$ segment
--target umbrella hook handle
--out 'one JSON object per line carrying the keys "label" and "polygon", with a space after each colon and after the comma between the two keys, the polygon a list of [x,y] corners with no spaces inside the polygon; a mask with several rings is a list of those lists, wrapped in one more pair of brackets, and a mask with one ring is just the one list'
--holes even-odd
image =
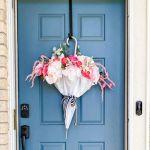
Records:
{"label": "umbrella hook handle", "polygon": [[69,40],[73,40],[75,43],[74,51],[74,55],[78,54],[77,53],[77,49],[78,45],[77,40],[74,36],[71,36],[71,38],[68,37],[66,41],[67,46],[69,46]]}

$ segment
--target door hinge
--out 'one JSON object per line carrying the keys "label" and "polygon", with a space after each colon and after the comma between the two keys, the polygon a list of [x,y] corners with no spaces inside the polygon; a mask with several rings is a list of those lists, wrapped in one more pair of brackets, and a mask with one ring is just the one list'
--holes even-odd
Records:
{"label": "door hinge", "polygon": [[14,130],[17,130],[17,112],[15,108],[14,111]]}

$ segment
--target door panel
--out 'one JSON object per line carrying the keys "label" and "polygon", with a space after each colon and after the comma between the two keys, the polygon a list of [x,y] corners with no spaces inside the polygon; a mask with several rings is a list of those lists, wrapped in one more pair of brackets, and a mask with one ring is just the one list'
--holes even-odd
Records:
{"label": "door panel", "polygon": [[26,124],[30,126],[30,137],[27,141],[27,150],[109,150],[124,150],[124,68],[124,0],[86,0],[88,1],[78,0],[73,1],[73,16],[74,36],[77,37],[81,51],[84,55],[93,56],[96,62],[104,64],[110,73],[111,78],[115,81],[116,87],[112,90],[107,90],[104,94],[103,101],[101,96],[100,87],[97,85],[91,88],[92,89],[78,99],[78,126],[75,128],[73,121],[69,131],[67,141],[65,138],[65,131],[62,107],[61,99],[62,95],[58,92],[54,86],[44,83],[40,79],[36,79],[34,87],[30,89],[30,83],[25,82],[26,76],[31,72],[34,61],[42,54],[51,55],[53,46],[57,46],[64,41],[68,34],[68,0],[19,0],[18,5],[18,28],[19,68],[19,104],[26,103],[30,104],[30,117],[26,119],[20,117],[19,122],[19,126]]}

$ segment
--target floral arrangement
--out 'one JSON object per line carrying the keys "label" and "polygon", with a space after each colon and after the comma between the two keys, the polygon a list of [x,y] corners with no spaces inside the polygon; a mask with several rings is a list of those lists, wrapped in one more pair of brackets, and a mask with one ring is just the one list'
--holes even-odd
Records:
{"label": "floral arrangement", "polygon": [[87,91],[95,84],[99,84],[100,87],[102,92],[102,96],[103,96],[103,92],[105,88],[110,88],[110,89],[115,86],[114,82],[109,78],[109,75],[106,69],[103,65],[99,63],[99,64],[95,63],[92,57],[89,57],[81,54],[75,38],[74,37],[75,42],[76,42],[74,55],[68,55],[68,51],[69,45],[68,41],[65,43],[61,44],[59,48],[58,49],[54,48],[53,49],[53,53],[51,59],[44,55],[41,55],[39,60],[35,61],[32,72],[31,74],[27,76],[27,80],[32,81],[32,86],[33,88],[35,78],[40,77],[49,84],[54,84],[55,86],[64,97],[62,101],[63,103],[64,114],[65,120],[66,131],[67,131],[70,125],[73,116],[75,111],[77,108],[76,102],[77,98],[84,94]]}

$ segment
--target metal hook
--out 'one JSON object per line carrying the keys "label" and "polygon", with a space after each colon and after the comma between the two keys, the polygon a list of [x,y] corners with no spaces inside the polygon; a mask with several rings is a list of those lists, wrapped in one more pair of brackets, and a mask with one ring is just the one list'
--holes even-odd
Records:
{"label": "metal hook", "polygon": [[78,43],[77,45],[77,39],[73,36],[72,35],[70,39],[69,36],[66,41],[66,43],[69,47],[69,40],[74,40],[75,44],[74,53],[75,56],[77,52]]}

